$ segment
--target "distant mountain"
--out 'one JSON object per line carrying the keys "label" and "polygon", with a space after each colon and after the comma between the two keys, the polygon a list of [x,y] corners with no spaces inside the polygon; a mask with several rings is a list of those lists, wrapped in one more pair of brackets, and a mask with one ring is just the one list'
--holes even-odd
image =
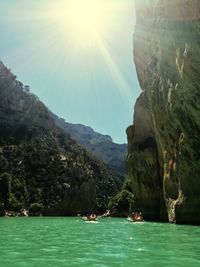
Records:
{"label": "distant mountain", "polygon": [[53,115],[54,120],[56,125],[62,129],[67,133],[69,133],[72,138],[80,145],[85,148],[99,159],[104,161],[107,164],[114,170],[118,172],[123,176],[126,174],[125,161],[127,146],[126,144],[118,144],[114,143],[111,137],[107,135],[103,135],[95,131],[90,127],[85,126],[81,124],[74,124],[66,122],[55,115]]}
{"label": "distant mountain", "polygon": [[118,175],[109,169],[103,162],[98,160],[75,142],[66,132],[56,126],[51,114],[47,108],[37,97],[30,93],[29,87],[16,80],[16,76],[0,62],[0,212],[3,216],[5,210],[18,211],[22,208],[32,210],[41,208],[43,214],[50,215],[74,215],[78,213],[85,213],[94,210],[102,212],[106,209],[110,198],[118,189]]}

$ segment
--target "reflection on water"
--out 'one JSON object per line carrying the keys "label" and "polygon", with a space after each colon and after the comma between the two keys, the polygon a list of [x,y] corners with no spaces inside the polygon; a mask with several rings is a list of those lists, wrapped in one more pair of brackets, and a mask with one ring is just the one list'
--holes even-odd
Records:
{"label": "reflection on water", "polygon": [[87,224],[79,218],[42,218],[0,218],[0,249],[1,253],[0,262],[0,267],[41,267],[80,267],[91,266],[100,267],[137,266],[137,264],[143,267],[150,266],[193,267],[200,266],[200,228],[193,226],[185,226],[155,223],[130,223],[123,219],[101,219],[98,224]]}

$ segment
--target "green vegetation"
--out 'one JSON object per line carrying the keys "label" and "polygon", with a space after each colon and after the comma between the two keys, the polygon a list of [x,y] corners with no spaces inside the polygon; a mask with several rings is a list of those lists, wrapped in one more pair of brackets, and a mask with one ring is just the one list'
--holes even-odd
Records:
{"label": "green vegetation", "polygon": [[111,211],[111,212],[115,214],[126,213],[128,214],[130,212],[133,201],[133,194],[126,190],[123,190],[116,195],[117,196],[112,197],[109,203],[108,207]]}
{"label": "green vegetation", "polygon": [[29,215],[34,216],[38,216],[42,214],[42,211],[43,205],[39,203],[34,203],[30,205],[29,210]]}
{"label": "green vegetation", "polygon": [[20,212],[20,211],[23,207],[22,203],[18,201],[14,194],[11,194],[9,200],[9,205],[7,209],[15,212]]}
{"label": "green vegetation", "polygon": [[11,178],[10,174],[9,174],[5,172],[0,175],[0,200],[2,204],[2,208],[7,209],[8,209],[11,199],[10,200],[11,196]]}
{"label": "green vegetation", "polygon": [[52,116],[57,126],[64,130],[65,132],[69,133],[74,140],[83,147],[87,149],[91,153],[96,156],[99,160],[103,160],[109,167],[118,172],[121,176],[121,185],[123,182],[123,178],[126,174],[125,161],[125,157],[127,149],[127,144],[115,144],[110,136],[100,134],[96,132],[91,128],[80,124],[74,124],[68,123],[63,119],[58,118],[56,115],[52,114]]}
{"label": "green vegetation", "polygon": [[18,212],[21,208],[26,209],[30,209],[30,213],[37,214],[41,212],[46,215],[76,215],[80,213],[84,214],[93,210],[103,212],[107,207],[110,197],[116,193],[119,187],[118,176],[112,171],[102,162],[98,160],[84,149],[80,147],[71,139],[69,135],[59,128],[56,127],[49,111],[30,91],[19,82],[13,74],[0,62],[0,172],[0,201],[1,205],[0,210],[4,211],[4,209]]}
{"label": "green vegetation", "polygon": [[127,178],[124,183],[122,190],[110,199],[108,206],[109,209],[113,215],[117,215],[119,216],[123,215],[127,215],[133,211],[134,207],[134,195],[132,191],[132,184],[131,180]]}

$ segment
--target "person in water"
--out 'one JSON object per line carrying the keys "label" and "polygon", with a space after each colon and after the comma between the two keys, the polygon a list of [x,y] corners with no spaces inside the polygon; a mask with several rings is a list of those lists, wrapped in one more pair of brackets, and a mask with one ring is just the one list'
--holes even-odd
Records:
{"label": "person in water", "polygon": [[133,213],[133,220],[138,221],[142,221],[143,219],[142,213],[140,212],[137,212]]}
{"label": "person in water", "polygon": [[95,213],[92,213],[90,216],[90,220],[96,220],[97,217]]}
{"label": "person in water", "polygon": [[143,220],[143,217],[141,211],[139,214],[140,219]]}

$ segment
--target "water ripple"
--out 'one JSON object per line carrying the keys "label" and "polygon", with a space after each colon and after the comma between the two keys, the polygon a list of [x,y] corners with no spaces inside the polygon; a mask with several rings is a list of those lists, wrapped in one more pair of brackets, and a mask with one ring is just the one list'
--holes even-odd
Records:
{"label": "water ripple", "polygon": [[199,251],[200,237],[200,228],[198,227],[171,225],[167,224],[145,223],[139,224],[129,223],[123,219],[103,219],[97,224],[87,224],[80,219],[72,218],[0,218],[0,246],[1,256],[0,267],[82,267],[128,267],[138,265],[144,267],[159,266],[176,267],[174,266],[189,267],[200,267],[200,255]]}

